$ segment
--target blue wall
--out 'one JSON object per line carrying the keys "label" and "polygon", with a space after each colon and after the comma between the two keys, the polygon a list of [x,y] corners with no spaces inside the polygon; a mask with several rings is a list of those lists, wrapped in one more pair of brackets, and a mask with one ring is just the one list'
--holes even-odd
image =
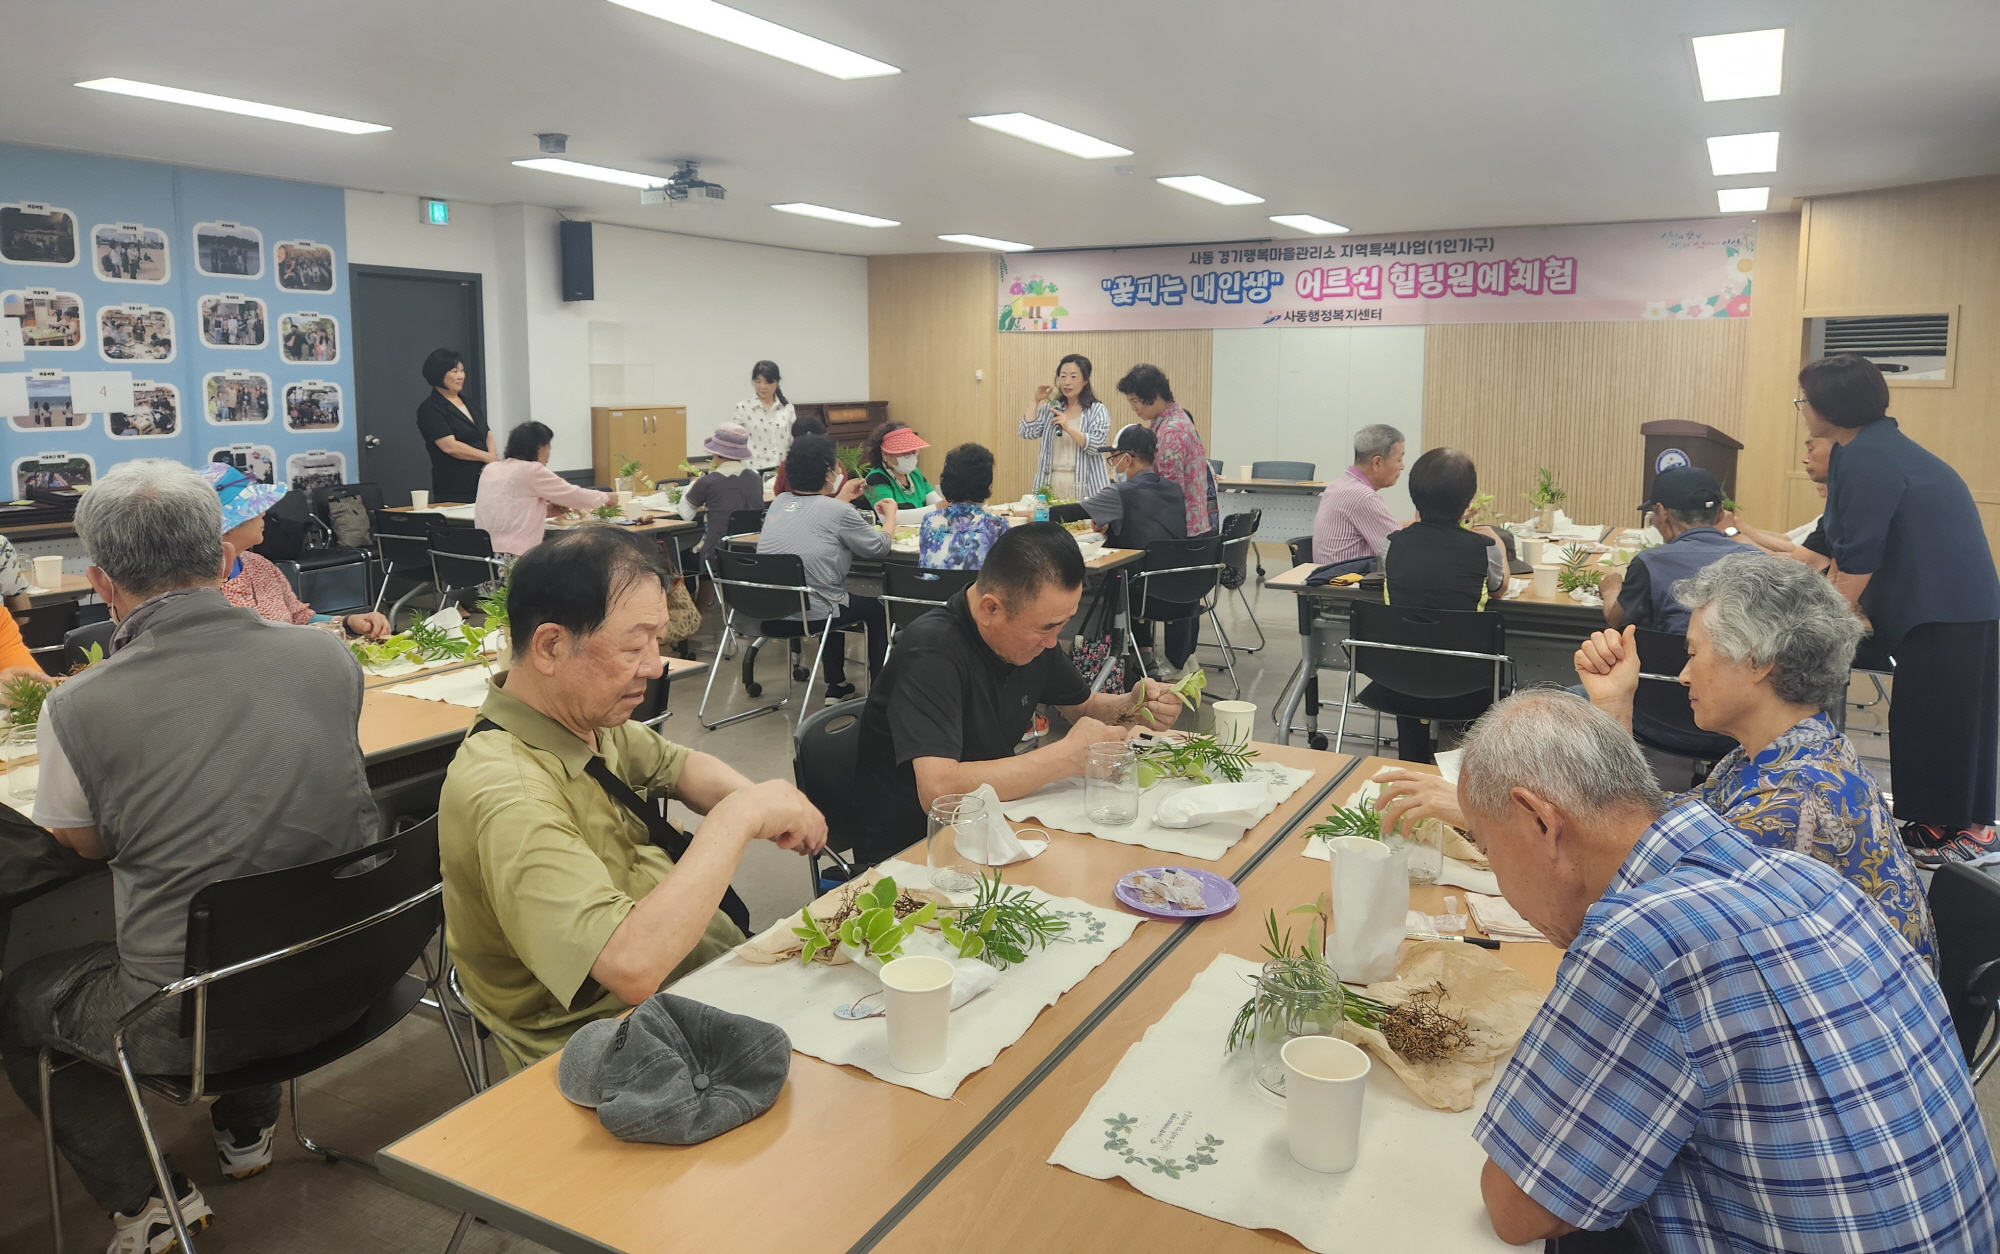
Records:
{"label": "blue wall", "polygon": [[[351,327],[346,270],[344,195],[338,188],[81,154],[0,145],[0,290],[9,293],[6,313],[17,312],[16,293],[42,288],[78,296],[82,307],[81,343],[74,347],[28,347],[21,362],[0,362],[0,374],[38,371],[130,371],[135,380],[169,384],[179,393],[173,434],[113,436],[110,415],[90,412],[76,427],[34,427],[25,416],[0,415],[0,500],[17,494],[21,461],[56,453],[89,458],[96,476],[133,457],[168,457],[199,467],[216,449],[247,444],[274,457],[276,478],[329,473],[329,458],[294,460],[314,451],[338,455],[344,479],[357,474]],[[173,355],[166,361],[113,360],[99,341],[100,313],[134,302],[167,310],[172,315]],[[136,224],[165,234],[168,272],[163,282],[112,281],[102,269],[92,239],[96,227],[109,224]],[[25,221],[16,208],[25,203],[42,204],[74,214],[77,256],[67,265],[31,264],[8,257],[8,223]],[[252,228],[261,235],[257,275],[211,275],[198,269],[196,225],[220,222]],[[203,341],[200,315],[202,299],[237,294],[264,302],[264,337],[260,347],[222,347]],[[229,370],[250,372],[270,379],[268,417],[262,422],[217,422],[206,401],[204,377]],[[288,361],[280,350],[281,318],[304,311],[333,319],[338,357],[333,361]],[[291,290],[278,285],[278,245],[302,240],[331,250],[332,291]],[[338,389],[339,426],[292,429],[285,406],[288,386],[321,381]],[[30,250],[21,242],[13,250],[17,258]]]}

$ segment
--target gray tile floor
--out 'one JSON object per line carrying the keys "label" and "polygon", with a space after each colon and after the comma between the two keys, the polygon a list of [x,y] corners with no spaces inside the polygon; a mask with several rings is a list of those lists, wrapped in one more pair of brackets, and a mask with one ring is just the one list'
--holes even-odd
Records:
{"label": "gray tile floor", "polygon": [[[178,1165],[196,1179],[217,1214],[216,1224],[197,1243],[202,1251],[268,1254],[347,1254],[363,1250],[394,1254],[440,1254],[448,1241],[458,1216],[399,1192],[367,1171],[320,1162],[289,1139],[280,1142],[275,1168],[248,1182],[224,1184],[218,1176],[204,1112],[154,1102],[153,1120]],[[449,1109],[465,1097],[465,1085],[435,1017],[421,1011],[378,1043],[302,1083],[307,1127],[317,1140],[357,1153],[370,1153]],[[50,1249],[38,1123],[16,1099],[0,1097],[0,1252]],[[674,717],[662,727],[669,736],[723,757],[754,778],[790,778],[788,722],[773,714],[708,733],[694,719],[700,685],[691,684],[673,694]],[[1237,660],[1245,696],[1266,713],[1260,736],[1270,734],[1269,714],[1298,661],[1293,600],[1286,593],[1263,593],[1253,585],[1248,592],[1269,644],[1263,652]],[[808,898],[808,878],[800,858],[763,844],[752,847],[735,881],[759,927],[796,908]],[[96,1254],[108,1239],[110,1225],[63,1166],[67,1251]],[[544,1247],[479,1225],[462,1247],[472,1254],[533,1254]],[[1232,595],[1224,606],[1224,626],[1239,644],[1255,635],[1241,604]],[[730,667],[717,682],[717,699],[733,709],[749,708]],[[1989,1128],[2000,1134],[2000,1078],[1979,1094]],[[1217,674],[1215,650],[1203,649],[1199,655],[1211,673],[1210,696],[1228,696],[1226,678]],[[782,675],[775,650],[759,664],[769,692]],[[1281,550],[1270,547],[1264,564],[1274,573],[1288,567]],[[1857,736],[1864,755],[1887,752],[1871,737]],[[713,656],[713,627],[701,642],[703,657]],[[1875,712],[1862,712],[1852,722],[1858,732]],[[289,1111],[279,1133],[292,1132]]]}

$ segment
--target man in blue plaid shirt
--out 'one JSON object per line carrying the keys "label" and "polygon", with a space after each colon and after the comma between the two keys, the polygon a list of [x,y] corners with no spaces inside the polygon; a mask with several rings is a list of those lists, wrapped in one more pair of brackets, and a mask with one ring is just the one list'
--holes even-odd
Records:
{"label": "man in blue plaid shirt", "polygon": [[1474,1134],[1490,1156],[1480,1183],[1497,1234],[1510,1243],[1625,1225],[1652,1251],[2000,1251],[2000,1181],[1947,1010],[1930,970],[1868,900],[1834,870],[1801,855],[1753,846],[1698,801],[1669,807],[1629,734],[1609,717],[1567,693],[1535,689],[1495,706],[1469,736],[1459,783],[1459,804],[1510,902],[1565,951],[1555,986],[1500,1079]]}

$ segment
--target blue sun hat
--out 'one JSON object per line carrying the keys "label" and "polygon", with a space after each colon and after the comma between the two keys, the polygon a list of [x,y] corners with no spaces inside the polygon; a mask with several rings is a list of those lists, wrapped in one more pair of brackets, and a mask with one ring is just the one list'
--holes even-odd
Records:
{"label": "blue sun hat", "polygon": [[236,467],[221,463],[210,463],[202,472],[204,477],[217,492],[221,503],[222,529],[225,533],[268,512],[288,493],[285,484],[263,484]]}

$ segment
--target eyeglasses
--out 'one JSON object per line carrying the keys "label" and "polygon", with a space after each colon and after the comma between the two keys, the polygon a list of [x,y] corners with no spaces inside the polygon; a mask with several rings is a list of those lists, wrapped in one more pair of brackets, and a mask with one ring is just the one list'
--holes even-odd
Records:
{"label": "eyeglasses", "polygon": [[1802,413],[1808,398],[1800,397],[1792,400],[1795,409]]}

